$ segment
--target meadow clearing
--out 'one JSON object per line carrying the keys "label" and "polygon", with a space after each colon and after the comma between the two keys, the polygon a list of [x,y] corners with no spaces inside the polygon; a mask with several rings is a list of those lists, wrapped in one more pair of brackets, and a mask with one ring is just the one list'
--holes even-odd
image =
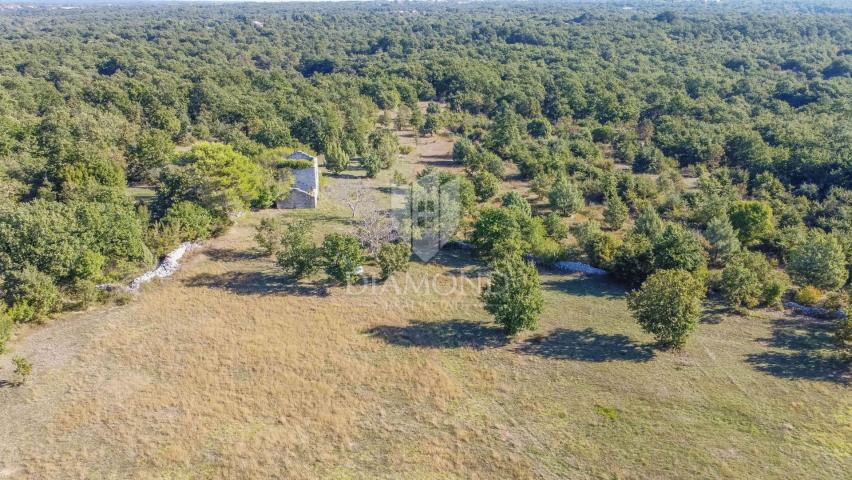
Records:
{"label": "meadow clearing", "polygon": [[[509,341],[491,321],[478,300],[479,277],[488,272],[464,251],[445,250],[429,263],[413,262],[409,271],[386,283],[337,288],[319,277],[294,283],[281,275],[272,259],[258,255],[252,239],[255,225],[266,216],[307,217],[317,221],[320,232],[351,229],[345,208],[324,197],[318,210],[293,212],[269,210],[243,215],[229,232],[193,254],[175,277],[148,286],[131,302],[63,316],[48,325],[20,331],[11,347],[34,363],[33,379],[22,387],[11,386],[10,353],[0,357],[0,478],[819,478],[842,479],[852,467],[852,404],[848,371],[822,354],[831,334],[815,320],[764,310],[749,316],[728,315],[710,304],[700,327],[681,351],[658,351],[627,313],[623,288],[605,279],[541,271],[546,303],[539,330]],[[421,142],[400,166],[447,162],[447,141]],[[364,181],[353,175],[330,179],[329,183]]]}

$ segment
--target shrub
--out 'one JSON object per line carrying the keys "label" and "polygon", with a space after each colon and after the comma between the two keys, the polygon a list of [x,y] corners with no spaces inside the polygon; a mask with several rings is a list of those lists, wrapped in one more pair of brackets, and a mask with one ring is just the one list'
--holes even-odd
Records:
{"label": "shrub", "polygon": [[777,303],[786,287],[786,283],[779,277],[764,255],[759,253],[746,251],[737,255],[728,263],[723,271],[719,289],[726,302],[734,308],[752,308],[760,304],[769,305]]}
{"label": "shrub", "polygon": [[302,220],[287,225],[280,239],[280,248],[277,254],[277,264],[287,273],[296,278],[301,278],[315,273],[320,267],[318,260],[320,255],[319,249],[309,240],[312,228],[310,221]]}
{"label": "shrub", "polygon": [[512,191],[505,194],[502,199],[502,206],[508,208],[513,208],[520,214],[524,216],[532,216],[532,208],[528,201],[519,193],[514,191]]}
{"label": "shrub", "polygon": [[795,302],[803,305],[812,306],[817,304],[823,298],[823,294],[816,286],[806,285],[806,286],[799,288],[796,293],[794,298]]}
{"label": "shrub", "polygon": [[627,206],[619,196],[615,194],[611,194],[606,197],[606,208],[604,212],[604,223],[610,230],[619,230],[627,219],[629,211]]}
{"label": "shrub", "polygon": [[481,201],[487,200],[493,197],[498,193],[501,183],[500,179],[490,172],[488,171],[482,170],[474,173],[472,177],[472,181],[477,198]]}
{"label": "shrub", "polygon": [[753,200],[736,202],[731,208],[729,214],[730,221],[737,233],[738,238],[744,245],[749,245],[765,238],[773,231],[774,225],[772,208],[767,203]]}
{"label": "shrub", "polygon": [[519,255],[523,252],[523,243],[519,224],[516,217],[516,213],[511,210],[494,208],[484,208],[480,213],[479,217],[474,224],[471,240],[477,255],[487,260],[492,260],[506,256]]}
{"label": "shrub", "polygon": [[0,307],[0,355],[6,351],[6,344],[10,339],[12,334],[14,321],[10,315],[8,315],[4,308]]}
{"label": "shrub", "polygon": [[564,216],[569,216],[579,211],[584,206],[584,201],[582,193],[575,183],[563,175],[558,178],[548,194],[549,201],[552,208]]}
{"label": "shrub", "polygon": [[50,277],[31,266],[27,266],[22,270],[14,272],[7,276],[4,286],[5,299],[8,304],[13,306],[14,314],[17,322],[42,322],[55,312],[59,311],[62,305],[62,298],[59,290]]}
{"label": "shrub", "polygon": [[32,372],[32,365],[25,357],[17,356],[12,359],[15,366],[14,372],[18,377],[18,384],[20,385],[25,384],[28,380]]}
{"label": "shrub", "polygon": [[281,223],[275,219],[269,218],[263,218],[256,228],[254,239],[265,256],[269,256],[276,255],[281,246]]}
{"label": "shrub", "polygon": [[358,278],[358,274],[356,270],[363,262],[363,254],[359,240],[355,237],[351,235],[333,233],[326,236],[322,245],[321,249],[325,265],[325,270],[328,275],[344,285],[349,285],[355,282]]}
{"label": "shrub", "polygon": [[823,303],[823,307],[829,310],[837,311],[840,310],[845,310],[849,307],[848,298],[848,294],[845,292],[831,292],[827,294],[825,299]]}
{"label": "shrub", "polygon": [[684,270],[661,270],[648,277],[639,290],[632,292],[628,297],[628,305],[633,315],[645,331],[655,336],[661,344],[671,347],[678,347],[684,344],[688,335],[696,328],[701,310],[701,302],[704,292],[703,285],[691,274]]}
{"label": "shrub", "polygon": [[705,253],[696,235],[677,224],[668,223],[663,232],[653,243],[654,259],[654,265],[656,269],[682,269],[691,272],[695,272],[706,267]]}
{"label": "shrub", "polygon": [[87,279],[77,279],[68,287],[68,292],[70,295],[76,302],[75,308],[80,309],[84,309],[98,302],[101,297],[101,292],[97,287],[94,281]]}
{"label": "shrub", "polygon": [[349,163],[349,157],[338,141],[332,141],[327,146],[325,150],[325,166],[332,174],[339,174],[347,168]]}
{"label": "shrub", "polygon": [[518,255],[498,261],[494,266],[494,271],[491,281],[482,293],[481,297],[485,305],[485,309],[495,317],[496,322],[502,325],[508,335],[514,335],[522,330],[533,330],[537,328],[539,317],[543,309],[543,301],[539,276],[534,264],[530,262],[525,262]]}
{"label": "shrub", "polygon": [[846,264],[846,257],[842,246],[835,236],[823,233],[817,229],[809,232],[805,242],[792,249],[789,255],[787,270],[792,278],[800,285],[809,284],[821,289],[830,290],[836,290],[844,285],[848,277],[848,272]]}
{"label": "shrub", "polygon": [[381,246],[377,255],[377,261],[381,270],[381,278],[385,280],[389,278],[394,272],[401,271],[406,271],[408,267],[411,254],[411,250],[409,245],[405,243],[386,243]]}
{"label": "shrub", "polygon": [[710,251],[711,259],[714,264],[719,265],[724,263],[731,259],[735,254],[739,252],[741,247],[735,231],[727,216],[723,215],[719,215],[710,220],[704,234],[710,245]]}
{"label": "shrub", "polygon": [[625,240],[615,253],[611,267],[613,273],[616,278],[630,285],[640,285],[648,276],[652,274],[655,268],[655,263],[652,240],[644,235],[640,235],[635,233],[630,233]]}
{"label": "shrub", "polygon": [[382,168],[382,159],[376,154],[371,152],[364,155],[359,159],[361,166],[365,169],[367,177],[374,178]]}
{"label": "shrub", "polygon": [[579,244],[587,256],[590,263],[594,266],[602,268],[609,268],[618,248],[618,244],[614,237],[608,233],[602,232],[598,223],[594,221],[587,221],[572,228],[572,233],[577,239]]}
{"label": "shrub", "polygon": [[198,241],[209,237],[213,232],[215,221],[213,217],[207,210],[192,202],[188,201],[181,201],[170,206],[161,221],[165,225],[175,228],[179,233],[179,237],[181,241]]}
{"label": "shrub", "polygon": [[550,237],[555,240],[560,241],[566,238],[569,233],[569,228],[559,215],[553,212],[544,217],[544,225]]}

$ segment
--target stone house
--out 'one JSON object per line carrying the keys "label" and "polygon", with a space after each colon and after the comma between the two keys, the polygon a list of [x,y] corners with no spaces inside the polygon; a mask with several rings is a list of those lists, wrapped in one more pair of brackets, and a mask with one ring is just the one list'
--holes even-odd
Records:
{"label": "stone house", "polygon": [[319,167],[317,158],[302,151],[296,151],[288,156],[286,160],[299,160],[312,162],[312,166],[304,168],[294,169],[290,170],[295,180],[287,196],[276,200],[276,208],[287,209],[316,208],[319,194]]}

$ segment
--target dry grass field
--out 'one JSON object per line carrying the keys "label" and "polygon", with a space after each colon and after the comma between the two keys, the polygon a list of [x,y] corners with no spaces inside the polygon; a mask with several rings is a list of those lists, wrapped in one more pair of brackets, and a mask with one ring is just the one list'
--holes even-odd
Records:
{"label": "dry grass field", "polygon": [[481,266],[461,252],[445,251],[429,264],[413,263],[409,272],[386,283],[339,288],[316,278],[294,283],[279,274],[272,260],[258,255],[252,245],[253,226],[264,216],[308,216],[319,221],[321,231],[348,229],[345,210],[325,200],[319,210],[307,212],[264,211],[245,216],[226,234],[194,254],[176,276],[145,288],[132,303],[67,315],[46,326],[22,332],[12,344],[13,353],[27,356],[35,366],[30,384],[11,387],[10,353],[0,358],[0,478],[460,478],[844,478],[852,466],[852,403],[848,371],[821,354],[829,334],[815,321],[767,311],[743,318],[710,311],[683,351],[657,351],[627,313],[622,288],[605,280],[542,271],[547,303],[539,331],[508,342],[481,307],[477,297]]}

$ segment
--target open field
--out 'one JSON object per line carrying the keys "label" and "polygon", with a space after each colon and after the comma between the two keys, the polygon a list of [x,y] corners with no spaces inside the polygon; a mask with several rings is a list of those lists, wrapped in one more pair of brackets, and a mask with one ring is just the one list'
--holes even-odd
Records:
{"label": "open field", "polygon": [[[295,283],[280,276],[271,260],[253,251],[253,226],[264,216],[311,216],[319,221],[321,231],[347,229],[346,210],[325,200],[319,210],[308,212],[265,211],[245,216],[229,232],[192,257],[177,276],[145,289],[133,303],[74,314],[21,336],[12,347],[36,365],[30,385],[0,389],[0,478],[220,478],[224,477],[359,478],[843,478],[852,463],[852,403],[846,370],[816,354],[828,342],[828,333],[807,319],[786,317],[780,312],[762,312],[750,317],[710,314],[682,352],[659,352],[628,315],[621,287],[603,280],[543,272],[547,304],[540,330],[509,343],[481,308],[477,296],[481,266],[461,252],[446,251],[430,264],[414,263],[408,273],[388,283],[341,289],[317,279]],[[10,355],[4,355],[0,379],[11,378]]]}

